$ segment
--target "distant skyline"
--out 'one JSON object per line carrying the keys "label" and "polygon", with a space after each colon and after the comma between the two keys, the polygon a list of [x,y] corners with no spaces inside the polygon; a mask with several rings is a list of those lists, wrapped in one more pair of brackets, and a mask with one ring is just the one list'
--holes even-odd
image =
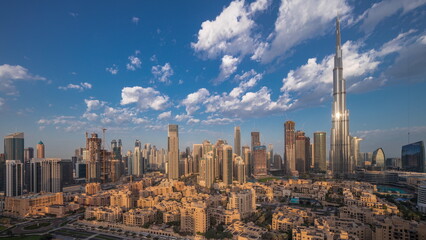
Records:
{"label": "distant skyline", "polygon": [[[0,28],[3,33],[0,46],[0,132],[2,137],[14,132],[25,132],[25,147],[36,147],[40,140],[44,143],[46,157],[70,158],[74,153],[74,149],[85,146],[85,132],[96,132],[102,137],[102,127],[107,128],[105,146],[109,146],[112,139],[122,139],[124,152],[133,150],[135,139],[167,149],[167,124],[178,124],[180,150],[206,139],[214,143],[221,138],[233,146],[235,126],[241,126],[241,146],[251,144],[250,132],[259,131],[262,145],[274,144],[274,153],[283,154],[284,122],[290,120],[296,123],[295,130],[303,130],[312,140],[314,131],[327,132],[327,152],[329,148],[331,122],[333,57],[335,52],[335,13],[339,14],[341,23],[344,77],[347,81],[347,107],[350,113],[350,135],[362,138],[360,152],[371,152],[382,147],[387,157],[400,157],[401,147],[409,142],[426,141],[426,0],[355,1],[351,0],[273,1],[269,0],[237,1],[125,1],[90,1],[56,2],[4,1],[0,2]],[[0,152],[4,151],[1,143]]]}

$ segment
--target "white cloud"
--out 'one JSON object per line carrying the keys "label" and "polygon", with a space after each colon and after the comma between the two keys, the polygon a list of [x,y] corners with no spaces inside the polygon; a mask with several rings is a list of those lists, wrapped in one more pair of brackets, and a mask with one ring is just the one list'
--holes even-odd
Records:
{"label": "white cloud", "polygon": [[89,112],[95,110],[97,110],[104,106],[105,106],[106,102],[94,99],[86,99],[84,100],[85,102],[87,107],[86,111]]}
{"label": "white cloud", "polygon": [[85,118],[90,121],[96,121],[98,119],[99,115],[95,113],[90,112],[86,112],[81,116],[84,118]]}
{"label": "white cloud", "polygon": [[47,126],[52,126],[56,128],[54,129],[62,130],[68,132],[72,132],[81,131],[87,124],[86,122],[78,120],[73,116],[58,116],[48,119],[44,118],[40,119],[37,123],[41,126],[38,128],[43,129]]}
{"label": "white cloud", "polygon": [[45,78],[37,75],[33,75],[29,73],[28,69],[19,65],[15,65],[3,64],[4,65],[0,65],[0,92],[4,92],[8,95],[18,95],[19,93],[16,88],[14,82],[20,80],[41,80],[43,81],[47,79]]}
{"label": "white cloud", "polygon": [[138,86],[133,87],[126,87],[122,89],[121,97],[122,97],[121,101],[121,105],[125,105],[129,104],[136,103],[139,109],[144,110],[150,109],[157,110],[163,110],[169,106],[169,97],[160,93],[160,92],[150,87],[145,88]]}
{"label": "white cloud", "polygon": [[255,92],[248,92],[241,96],[231,96],[227,93],[223,93],[220,95],[215,95],[211,96],[204,102],[205,108],[205,112],[210,113],[221,113],[227,116],[243,118],[248,117],[259,117],[271,114],[275,114],[286,110],[290,107],[288,97],[289,96],[285,95],[279,96],[277,100],[273,101],[271,97],[271,90],[264,86],[259,90]]}
{"label": "white cloud", "polygon": [[169,119],[171,116],[171,111],[167,111],[167,112],[160,113],[157,118],[158,120]]}
{"label": "white cloud", "polygon": [[174,72],[170,64],[171,63],[167,63],[163,66],[159,65],[155,66],[152,67],[152,73],[157,80],[164,83],[171,83],[170,78],[174,73]]}
{"label": "white cloud", "polygon": [[3,97],[2,99],[0,96],[0,109],[5,105],[5,101]]}
{"label": "white cloud", "polygon": [[187,122],[187,124],[195,124],[200,122],[202,120],[194,118],[190,118]]}
{"label": "white cloud", "polygon": [[182,101],[182,105],[186,106],[185,107],[185,109],[188,115],[191,115],[200,108],[200,104],[210,95],[209,91],[205,88],[202,88],[198,90],[197,91],[190,94]]}
{"label": "white cloud", "polygon": [[248,71],[241,75],[237,75],[236,74],[235,79],[239,80],[240,82],[239,86],[234,88],[229,94],[230,96],[235,98],[238,97],[249,89],[253,87],[262,79],[263,75],[258,73],[252,69],[253,70]]}
{"label": "white cloud", "polygon": [[159,61],[158,60],[156,55],[155,54],[150,57],[150,61],[155,62]]}
{"label": "white cloud", "polygon": [[132,121],[134,124],[140,124],[149,123],[150,121],[148,119],[144,118],[133,118]]}
{"label": "white cloud", "polygon": [[181,122],[185,120],[191,119],[192,117],[192,116],[185,114],[179,114],[175,116],[175,120],[179,122]]}
{"label": "white cloud", "polygon": [[373,4],[373,6],[365,11],[361,16],[362,20],[362,24],[360,27],[363,31],[367,33],[371,33],[375,29],[378,24],[386,18],[391,16],[397,13],[402,10],[401,14],[405,14],[410,11],[416,8],[425,4],[426,0],[385,0],[387,1],[382,1],[378,3]]}
{"label": "white cloud", "polygon": [[345,0],[282,0],[277,19],[275,23],[275,27],[274,32],[267,38],[273,40],[259,44],[252,59],[267,63],[280,56],[284,56],[287,51],[293,47],[309,39],[311,39],[324,34],[330,27],[337,13],[344,19],[351,10],[351,8]]}
{"label": "white cloud", "polygon": [[86,82],[83,82],[77,85],[78,84],[69,84],[66,86],[62,86],[58,87],[58,89],[63,90],[75,89],[76,90],[81,91],[93,88],[91,84]]}
{"label": "white cloud", "polygon": [[80,14],[79,13],[73,12],[69,12],[69,15],[75,18],[76,17]]}
{"label": "white cloud", "polygon": [[112,75],[116,75],[117,74],[119,70],[117,65],[115,64],[114,63],[111,67],[107,67],[106,70],[107,71],[111,73]]}
{"label": "white cloud", "polygon": [[127,70],[134,71],[139,68],[141,68],[141,63],[142,65],[141,59],[136,56],[140,54],[140,51],[138,50],[136,50],[134,55],[129,56],[128,58],[130,62],[126,65]]}
{"label": "white cloud", "polygon": [[259,0],[247,6],[243,0],[235,0],[227,7],[212,21],[208,20],[202,23],[201,28],[198,33],[197,42],[191,44],[192,48],[197,52],[204,53],[209,58],[215,58],[219,55],[225,54],[236,55],[251,53],[257,43],[256,37],[252,37],[252,30],[256,25],[252,18],[256,12],[265,10],[269,5],[271,1]]}
{"label": "white cloud", "polygon": [[224,57],[223,55],[222,61],[220,67],[220,71],[219,76],[215,79],[214,83],[217,84],[219,84],[224,81],[228,78],[237,70],[237,66],[240,61],[238,57],[233,58],[235,57],[229,55],[225,55]]}
{"label": "white cloud", "polygon": [[140,20],[140,18],[138,17],[132,17],[132,19],[131,19],[133,23],[138,24]]}
{"label": "white cloud", "polygon": [[238,121],[240,121],[240,119],[222,118],[211,118],[201,121],[202,124],[207,125],[225,125],[237,122]]}

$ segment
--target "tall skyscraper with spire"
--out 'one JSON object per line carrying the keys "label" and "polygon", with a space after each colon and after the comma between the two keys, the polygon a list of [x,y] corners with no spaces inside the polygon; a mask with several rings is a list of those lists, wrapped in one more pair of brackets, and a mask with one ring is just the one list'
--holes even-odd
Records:
{"label": "tall skyscraper with spire", "polygon": [[350,147],[349,124],[349,112],[346,106],[346,82],[343,76],[343,67],[341,43],[340,23],[338,17],[336,20],[336,53],[334,58],[333,81],[333,97],[334,97],[332,109],[332,124],[330,140],[330,159],[332,163],[332,167],[333,175],[340,177],[350,174],[352,171],[350,156]]}

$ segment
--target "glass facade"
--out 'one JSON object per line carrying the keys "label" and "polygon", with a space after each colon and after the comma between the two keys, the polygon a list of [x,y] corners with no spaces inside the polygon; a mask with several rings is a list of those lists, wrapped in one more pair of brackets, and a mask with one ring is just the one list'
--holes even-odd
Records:
{"label": "glass facade", "polygon": [[413,143],[409,144],[402,147],[401,155],[402,165],[403,170],[407,171],[418,172],[425,172],[425,156],[424,145],[423,141]]}

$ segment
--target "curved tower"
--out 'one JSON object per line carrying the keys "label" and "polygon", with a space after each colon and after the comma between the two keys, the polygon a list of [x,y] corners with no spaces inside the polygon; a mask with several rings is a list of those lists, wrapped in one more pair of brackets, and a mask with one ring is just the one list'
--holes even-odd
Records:
{"label": "curved tower", "polygon": [[343,77],[343,68],[342,55],[341,42],[340,23],[338,17],[336,20],[336,53],[334,58],[333,81],[333,92],[332,121],[332,125],[330,137],[330,159],[332,163],[332,167],[333,175],[337,177],[343,177],[353,172],[350,156],[350,147],[349,124],[349,112],[346,107],[346,83]]}

